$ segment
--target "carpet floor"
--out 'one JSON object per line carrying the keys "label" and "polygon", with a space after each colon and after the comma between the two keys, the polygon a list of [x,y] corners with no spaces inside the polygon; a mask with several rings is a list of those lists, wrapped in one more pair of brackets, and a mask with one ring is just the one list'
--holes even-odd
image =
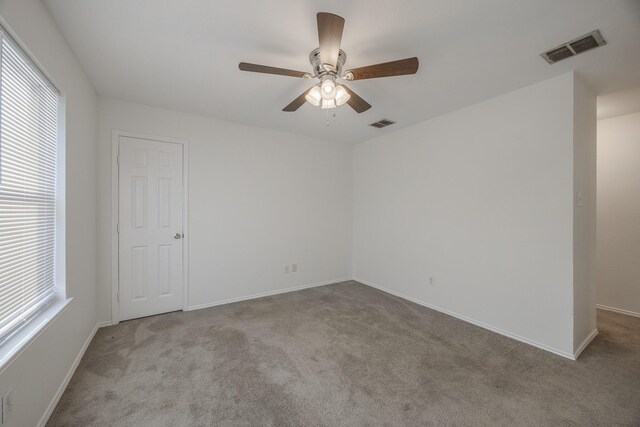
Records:
{"label": "carpet floor", "polygon": [[177,312],[130,321],[98,330],[47,426],[393,426],[456,425],[519,426],[574,425],[587,426],[640,425],[640,319],[602,311],[598,312],[599,335],[575,362],[513,340],[355,282],[347,282],[189,312]]}

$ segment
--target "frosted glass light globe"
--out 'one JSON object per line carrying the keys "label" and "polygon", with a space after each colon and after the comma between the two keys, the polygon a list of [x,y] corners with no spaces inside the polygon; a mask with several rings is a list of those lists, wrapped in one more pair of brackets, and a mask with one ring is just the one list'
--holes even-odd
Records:
{"label": "frosted glass light globe", "polygon": [[337,106],[340,106],[347,102],[350,98],[350,95],[342,85],[338,85],[336,89],[335,101]]}
{"label": "frosted glass light globe", "polygon": [[321,90],[319,86],[315,86],[305,95],[305,99],[311,104],[315,106],[320,106],[321,100],[322,102]]}
{"label": "frosted glass light globe", "polygon": [[321,83],[322,93],[322,98],[325,99],[334,99],[335,97],[336,86],[332,79],[326,79]]}
{"label": "frosted glass light globe", "polygon": [[322,102],[321,108],[324,109],[328,109],[335,108],[336,106],[336,104],[335,99],[323,99]]}

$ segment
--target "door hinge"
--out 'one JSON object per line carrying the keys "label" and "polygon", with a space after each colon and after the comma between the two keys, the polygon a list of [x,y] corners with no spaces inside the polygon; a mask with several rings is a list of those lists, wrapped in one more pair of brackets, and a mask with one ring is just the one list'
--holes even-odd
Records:
{"label": "door hinge", "polygon": [[117,227],[117,234],[121,233],[120,232],[120,226],[118,222]]}
{"label": "door hinge", "polygon": [[120,160],[119,153],[116,158],[116,161],[118,165],[120,164]]}
{"label": "door hinge", "polygon": [[120,302],[119,297],[119,293],[118,291],[116,296],[117,298],[117,302],[119,303]]}

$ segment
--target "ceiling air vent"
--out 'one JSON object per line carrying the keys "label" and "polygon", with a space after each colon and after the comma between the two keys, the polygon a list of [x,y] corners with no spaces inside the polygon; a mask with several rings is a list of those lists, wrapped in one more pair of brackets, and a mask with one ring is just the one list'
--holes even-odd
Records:
{"label": "ceiling air vent", "polygon": [[393,124],[397,122],[395,122],[387,119],[383,119],[379,121],[374,123],[371,123],[370,126],[372,126],[376,128],[383,128]]}
{"label": "ceiling air vent", "polygon": [[540,55],[550,64],[552,64],[564,59],[574,56],[597,47],[607,45],[599,30],[591,32],[569,42],[563,44]]}

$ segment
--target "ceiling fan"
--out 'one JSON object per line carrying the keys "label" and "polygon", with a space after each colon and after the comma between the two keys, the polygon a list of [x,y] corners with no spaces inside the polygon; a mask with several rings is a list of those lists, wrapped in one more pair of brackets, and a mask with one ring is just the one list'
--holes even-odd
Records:
{"label": "ceiling fan", "polygon": [[319,12],[317,16],[317,22],[319,41],[319,48],[314,49],[310,54],[309,59],[313,69],[313,73],[292,70],[242,62],[238,64],[240,70],[302,78],[318,78],[320,82],[304,92],[282,110],[286,112],[294,112],[306,102],[324,109],[334,108],[346,103],[359,113],[366,111],[372,106],[345,85],[337,83],[338,79],[349,81],[414,74],[418,71],[419,59],[415,57],[347,70],[342,70],[347,58],[345,53],[340,47],[345,20],[341,17],[334,14]]}

